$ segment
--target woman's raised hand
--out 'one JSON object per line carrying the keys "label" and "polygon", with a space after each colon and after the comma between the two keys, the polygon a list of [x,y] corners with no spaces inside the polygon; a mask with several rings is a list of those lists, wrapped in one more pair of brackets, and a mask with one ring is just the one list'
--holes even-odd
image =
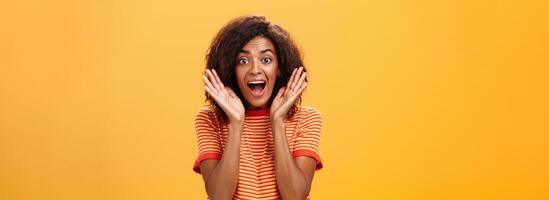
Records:
{"label": "woman's raised hand", "polygon": [[270,112],[271,120],[282,120],[288,113],[290,109],[295,103],[296,100],[307,86],[307,82],[305,80],[306,74],[307,73],[303,71],[303,67],[293,70],[292,75],[289,80],[286,87],[282,87],[278,92],[271,105]]}
{"label": "woman's raised hand", "polygon": [[205,83],[205,88],[207,92],[223,110],[229,119],[230,123],[234,123],[243,124],[245,115],[245,109],[241,101],[231,88],[223,84],[219,77],[214,69],[206,69],[206,75],[202,76]]}

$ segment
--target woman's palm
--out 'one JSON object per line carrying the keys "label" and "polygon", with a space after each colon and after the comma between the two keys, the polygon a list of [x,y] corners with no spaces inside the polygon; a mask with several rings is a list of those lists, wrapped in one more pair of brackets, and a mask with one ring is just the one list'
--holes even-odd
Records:
{"label": "woman's palm", "polygon": [[288,83],[286,87],[282,87],[278,92],[271,105],[270,112],[272,118],[282,118],[287,115],[287,114],[290,109],[294,104],[296,100],[300,95],[306,87],[307,83],[305,80],[306,76],[306,72],[303,71],[303,67],[297,68],[299,69],[294,69]]}
{"label": "woman's palm", "polygon": [[245,110],[243,105],[241,101],[238,97],[230,87],[225,87],[217,74],[214,70],[206,70],[207,76],[203,76],[205,84],[205,88],[208,93],[223,110],[231,122],[235,121],[238,122],[243,122]]}

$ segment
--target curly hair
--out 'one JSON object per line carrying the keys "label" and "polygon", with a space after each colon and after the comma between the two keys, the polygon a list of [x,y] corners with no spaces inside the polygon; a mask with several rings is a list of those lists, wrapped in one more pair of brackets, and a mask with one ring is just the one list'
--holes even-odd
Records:
{"label": "curly hair", "polygon": [[[302,66],[306,72],[300,51],[290,36],[288,32],[281,27],[270,22],[263,16],[242,16],[232,20],[221,29],[214,38],[208,50],[206,57],[206,69],[215,69],[224,85],[229,86],[243,102],[245,108],[247,109],[247,104],[238,86],[235,70],[237,62],[237,57],[240,51],[249,41],[257,36],[261,36],[267,38],[273,43],[277,57],[279,72],[274,85],[273,92],[268,103],[270,104],[276,95],[280,88],[286,85],[292,73],[293,69]],[[228,118],[221,107],[205,92],[206,102],[213,106],[218,117],[223,123],[228,123]],[[288,113],[288,118],[293,116],[301,103],[301,94]]]}

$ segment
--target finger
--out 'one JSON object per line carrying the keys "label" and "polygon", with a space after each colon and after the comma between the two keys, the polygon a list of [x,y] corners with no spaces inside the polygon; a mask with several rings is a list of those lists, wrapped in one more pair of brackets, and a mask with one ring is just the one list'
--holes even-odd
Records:
{"label": "finger", "polygon": [[308,83],[309,82],[304,82],[300,87],[298,90],[298,94],[297,92],[298,95],[302,93],[306,87]]}
{"label": "finger", "polygon": [[210,88],[206,87],[205,88],[206,90],[210,96],[218,105],[222,107],[223,110],[226,110],[227,108],[223,101],[222,101],[218,95],[213,92]]}
{"label": "finger", "polygon": [[297,83],[299,79],[303,72],[303,67],[300,67],[297,71],[295,76],[293,78],[291,89],[292,90],[294,90]]}
{"label": "finger", "polygon": [[224,94],[229,95],[229,94],[225,88],[226,88],[218,75],[215,69],[210,70],[212,71],[217,83],[219,86],[221,90]]}
{"label": "finger", "polygon": [[215,88],[214,87],[208,78],[204,75],[203,74],[203,79],[205,83],[206,88],[210,90],[212,94],[215,90]]}
{"label": "finger", "polygon": [[292,74],[289,79],[287,84],[287,88],[289,89],[292,83],[292,79],[293,80],[297,70],[297,68],[294,68],[292,72]]}
{"label": "finger", "polygon": [[211,70],[213,71],[213,74],[216,79],[216,80],[220,86],[220,87],[224,88],[225,87],[223,83],[217,73],[215,69]]}
{"label": "finger", "polygon": [[289,91],[291,90],[292,82],[296,74],[297,70],[297,68],[294,68],[292,72],[292,74],[288,81],[287,85],[285,89],[284,93],[283,97],[284,96],[288,95]]}
{"label": "finger", "polygon": [[286,87],[282,96],[284,96],[284,97],[288,95],[290,90],[290,88]]}
{"label": "finger", "polygon": [[214,100],[214,101],[218,102],[218,97],[209,87],[205,86],[205,89],[211,98],[212,97]]}
{"label": "finger", "polygon": [[298,80],[294,90],[294,92],[299,92],[299,90],[301,86],[305,81],[306,75],[308,73],[304,72],[301,75],[300,79]]}
{"label": "finger", "polygon": [[275,98],[276,99],[277,98],[281,98],[285,92],[285,87],[281,87],[278,92]]}
{"label": "finger", "polygon": [[219,90],[219,87],[215,78],[212,73],[211,69],[207,69],[206,72],[208,80],[209,80],[213,87],[212,88],[212,89]]}
{"label": "finger", "polygon": [[206,72],[211,83],[214,87],[214,89],[218,90],[220,91],[221,89],[219,85],[218,85],[216,80],[211,71],[212,70],[206,70]]}
{"label": "finger", "polygon": [[209,88],[206,87],[206,90],[210,96],[218,105],[222,107],[223,110],[227,110],[228,109],[226,105],[226,100],[224,98],[220,97],[218,93],[216,93]]}
{"label": "finger", "polygon": [[297,88],[296,89],[296,85],[298,81],[302,74],[302,67],[299,67],[296,71],[295,77],[294,75],[292,78],[292,83],[288,89],[289,90],[288,93],[289,94],[293,93]]}
{"label": "finger", "polygon": [[291,92],[287,98],[292,102],[295,102],[297,98],[298,97],[299,97],[306,87],[308,83],[306,82],[305,82],[298,88],[296,88],[294,92]]}

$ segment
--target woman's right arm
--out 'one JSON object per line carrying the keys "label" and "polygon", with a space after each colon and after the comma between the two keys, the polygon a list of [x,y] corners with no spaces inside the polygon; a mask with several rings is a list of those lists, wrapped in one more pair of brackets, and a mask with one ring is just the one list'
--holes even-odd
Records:
{"label": "woman's right arm", "polygon": [[207,76],[203,77],[205,84],[205,88],[208,93],[217,103],[223,110],[229,119],[228,130],[228,138],[220,160],[211,159],[205,160],[200,163],[200,168],[205,184],[207,194],[210,199],[232,199],[236,189],[238,181],[240,146],[240,142],[244,121],[244,114],[245,110],[242,103],[238,97],[229,87],[225,87],[215,71],[206,70]]}
{"label": "woman's right arm", "polygon": [[229,133],[226,145],[220,160],[212,159],[204,160],[200,165],[200,169],[202,173],[207,193],[210,199],[232,199],[237,187],[239,164],[239,160],[240,140],[242,131],[242,127],[238,125],[233,125],[229,124],[228,129]]}

